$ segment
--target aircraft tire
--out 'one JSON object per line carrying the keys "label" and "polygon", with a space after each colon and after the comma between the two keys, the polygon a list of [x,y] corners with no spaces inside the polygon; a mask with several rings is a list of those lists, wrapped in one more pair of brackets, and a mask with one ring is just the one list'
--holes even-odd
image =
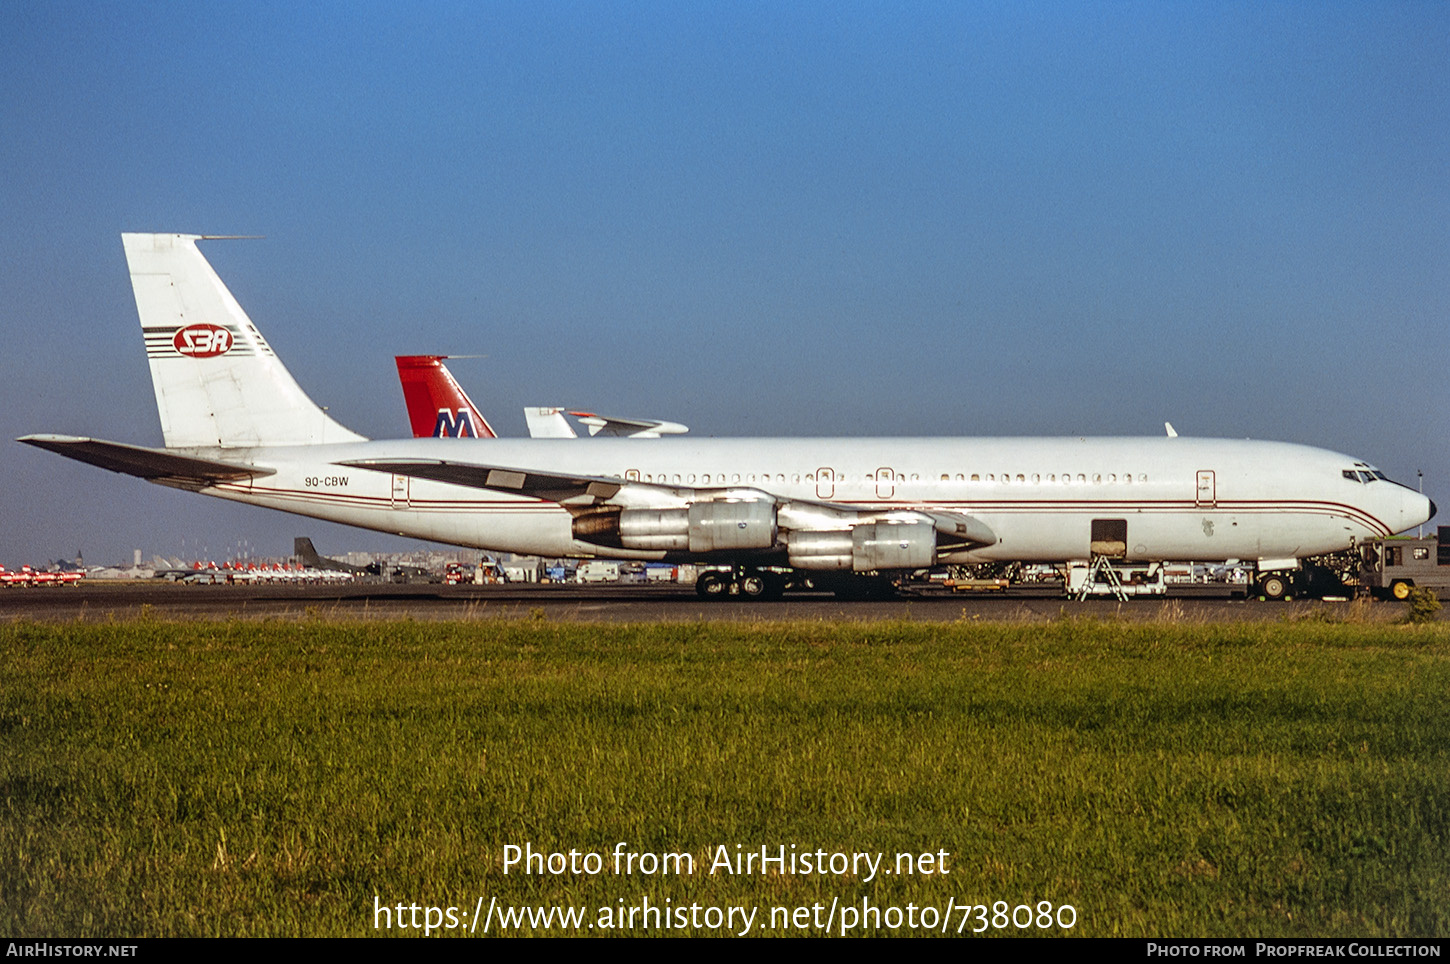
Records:
{"label": "aircraft tire", "polygon": [[769,593],[769,587],[766,579],[760,572],[747,572],[738,579],[740,596],[745,599],[752,600],[759,600],[767,597]]}
{"label": "aircraft tire", "polygon": [[723,573],[711,571],[700,575],[696,583],[697,595],[703,598],[712,599],[723,598],[728,595],[730,586],[729,578]]}
{"label": "aircraft tire", "polygon": [[1276,573],[1272,573],[1261,578],[1259,586],[1260,592],[1267,600],[1276,601],[1285,599],[1289,593],[1290,584],[1288,578]]}

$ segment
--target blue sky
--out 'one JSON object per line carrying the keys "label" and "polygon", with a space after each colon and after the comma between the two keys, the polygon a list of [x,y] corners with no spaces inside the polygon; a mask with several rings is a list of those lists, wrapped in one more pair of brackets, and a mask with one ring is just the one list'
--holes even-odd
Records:
{"label": "blue sky", "polygon": [[[213,243],[204,251],[304,387],[346,425],[375,438],[407,433],[394,353],[487,354],[452,367],[502,433],[524,435],[521,405],[564,404],[685,422],[699,435],[1158,435],[1166,418],[1184,435],[1274,438],[1354,453],[1450,506],[1445,330],[1450,298],[1450,6],[1441,3],[759,4],[745,3],[159,4],[10,1],[0,6],[0,321],[6,340],[2,437],[57,431],[156,445],[161,438],[118,234],[124,230],[266,235],[266,240]],[[1,441],[0,564],[84,554],[91,563],[193,548],[218,557],[245,539],[256,554],[286,554],[294,534],[311,534],[325,552],[415,544],[163,489]]]}

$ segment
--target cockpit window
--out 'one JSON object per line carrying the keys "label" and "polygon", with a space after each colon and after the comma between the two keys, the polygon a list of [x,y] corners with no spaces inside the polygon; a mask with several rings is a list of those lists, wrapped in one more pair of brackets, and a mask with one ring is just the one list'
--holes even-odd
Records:
{"label": "cockpit window", "polygon": [[1395,485],[1401,485],[1388,477],[1383,471],[1368,467],[1363,468],[1347,469],[1341,471],[1342,478],[1362,484],[1366,484],[1378,481],[1385,481]]}

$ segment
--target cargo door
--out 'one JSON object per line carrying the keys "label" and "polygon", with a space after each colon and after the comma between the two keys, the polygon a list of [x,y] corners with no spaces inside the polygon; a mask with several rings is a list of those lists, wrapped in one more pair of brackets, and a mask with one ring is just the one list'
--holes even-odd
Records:
{"label": "cargo door", "polygon": [[1127,557],[1127,519],[1095,519],[1091,521],[1090,552],[1092,557],[1123,558]]}
{"label": "cargo door", "polygon": [[403,475],[392,474],[391,508],[410,508],[410,487],[411,477]]}

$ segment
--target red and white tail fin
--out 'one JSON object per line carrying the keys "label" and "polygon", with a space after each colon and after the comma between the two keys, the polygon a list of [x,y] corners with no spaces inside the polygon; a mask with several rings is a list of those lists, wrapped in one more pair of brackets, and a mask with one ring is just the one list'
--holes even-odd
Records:
{"label": "red and white tail fin", "polygon": [[414,437],[455,437],[496,438],[495,432],[443,363],[447,355],[421,355],[417,356],[394,356]]}

